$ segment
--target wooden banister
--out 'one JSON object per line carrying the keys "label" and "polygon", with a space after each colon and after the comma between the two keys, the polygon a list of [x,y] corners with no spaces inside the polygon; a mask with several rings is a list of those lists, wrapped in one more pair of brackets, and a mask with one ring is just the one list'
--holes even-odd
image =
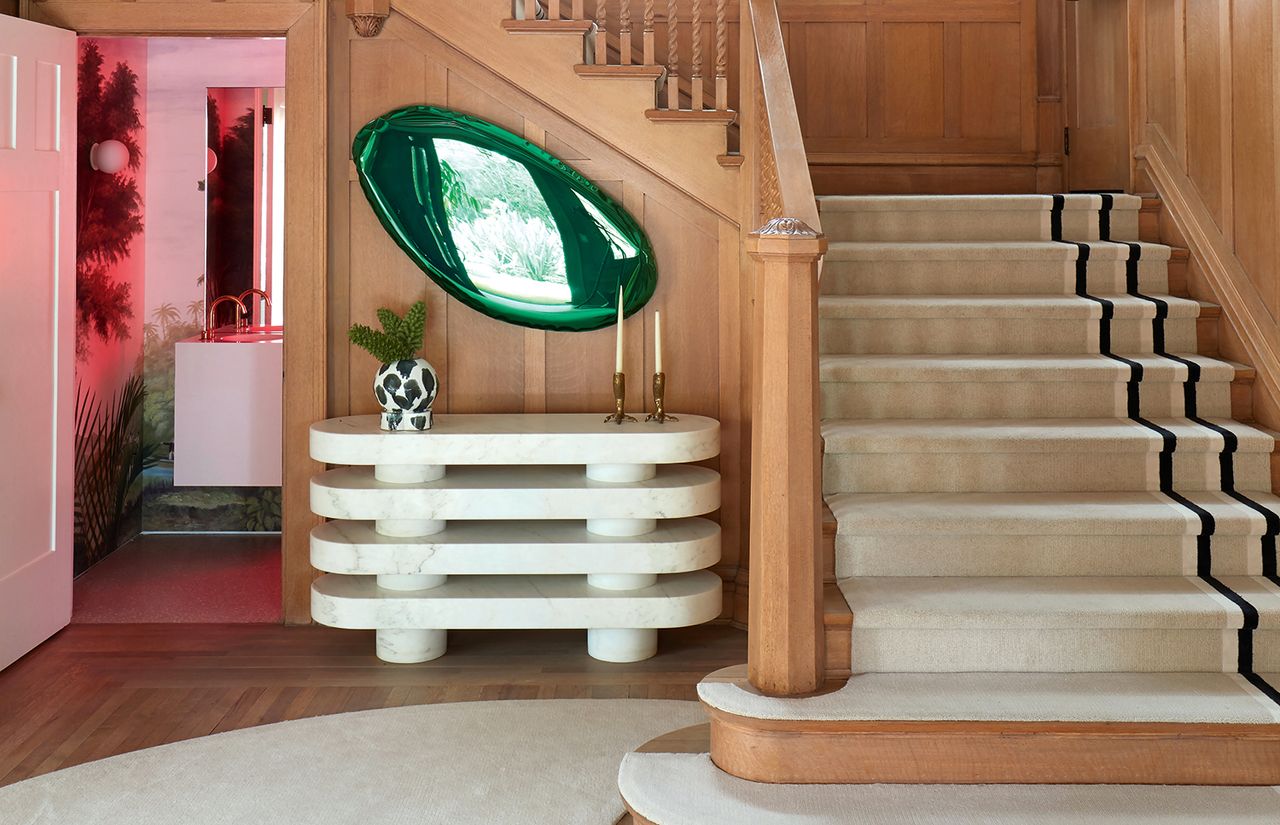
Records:
{"label": "wooden banister", "polygon": [[826,239],[798,218],[775,218],[748,237],[747,249],[756,266],[755,300],[748,636],[748,676],[753,686],[767,695],[799,695],[816,691],[824,680],[823,599],[821,540],[821,463],[818,410],[818,263],[826,248]]}
{"label": "wooden banister", "polygon": [[821,226],[785,49],[785,43],[776,0],[748,0],[753,38],[751,46],[757,55],[758,75],[755,127],[760,154],[759,162],[761,218],[765,220],[785,216],[797,218],[821,234]]}

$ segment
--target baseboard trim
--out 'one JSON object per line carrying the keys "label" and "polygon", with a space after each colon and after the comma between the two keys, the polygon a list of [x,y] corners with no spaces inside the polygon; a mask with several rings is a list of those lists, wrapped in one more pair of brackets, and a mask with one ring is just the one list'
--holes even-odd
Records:
{"label": "baseboard trim", "polygon": [[742,717],[707,706],[711,721],[711,756],[718,768],[746,780],[771,783],[1020,784],[1139,784],[1260,786],[1280,784],[1280,725],[1130,723],[905,722],[901,721],[782,721]]}

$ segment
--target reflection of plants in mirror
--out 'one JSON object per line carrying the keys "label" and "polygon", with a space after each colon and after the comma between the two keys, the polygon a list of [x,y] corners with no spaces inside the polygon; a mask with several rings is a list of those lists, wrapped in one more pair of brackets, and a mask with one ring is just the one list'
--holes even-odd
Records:
{"label": "reflection of plants in mirror", "polygon": [[145,394],[142,379],[134,374],[108,403],[103,404],[92,390],[78,387],[75,411],[75,505],[74,522],[76,542],[83,550],[83,561],[88,565],[97,561],[114,548],[127,509],[138,492],[136,483],[142,474],[142,448],[136,422]]}
{"label": "reflection of plants in mirror", "polygon": [[[143,230],[142,199],[134,173],[141,167],[141,154],[138,139],[142,125],[136,102],[139,95],[138,78],[127,62],[118,62],[107,78],[103,73],[104,58],[94,40],[82,40],[78,68],[77,131],[77,176],[81,184],[77,190],[76,327],[76,356],[81,360],[87,357],[91,336],[103,341],[126,340],[130,337],[129,322],[133,316],[131,305],[132,284],[113,277],[113,267],[130,257],[132,240]],[[121,141],[129,150],[128,170],[113,175],[93,170],[89,163],[91,145],[113,139]]]}
{"label": "reflection of plants in mirror", "polygon": [[367,123],[353,139],[352,155],[361,186],[375,214],[395,242],[427,276],[458,301],[493,318],[533,328],[563,331],[587,331],[613,325],[620,288],[626,316],[634,313],[652,297],[657,281],[655,253],[639,224],[625,209],[572,167],[537,146],[499,126],[459,112],[428,106],[411,106],[392,111]]}
{"label": "reflection of plants in mirror", "polygon": [[245,500],[243,515],[243,530],[251,532],[278,532],[281,528],[281,488],[259,488],[256,494]]}
{"label": "reflection of plants in mirror", "polygon": [[426,308],[424,301],[418,301],[411,306],[402,318],[387,308],[377,309],[377,316],[382,326],[382,331],[376,331],[367,325],[359,324],[352,325],[349,330],[349,338],[352,343],[368,351],[374,358],[383,363],[391,363],[415,358],[421,346],[425,329]]}

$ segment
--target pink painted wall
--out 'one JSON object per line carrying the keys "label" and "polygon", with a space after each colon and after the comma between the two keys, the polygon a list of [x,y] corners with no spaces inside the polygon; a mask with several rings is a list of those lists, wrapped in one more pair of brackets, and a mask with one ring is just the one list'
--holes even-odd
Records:
{"label": "pink painted wall", "polygon": [[145,194],[149,217],[146,251],[146,309],[148,317],[163,303],[182,309],[205,296],[197,280],[204,271],[205,193],[197,188],[206,171],[206,89],[210,87],[276,87],[284,85],[285,40],[279,39],[152,38],[148,42],[148,73],[147,98],[151,177]]}

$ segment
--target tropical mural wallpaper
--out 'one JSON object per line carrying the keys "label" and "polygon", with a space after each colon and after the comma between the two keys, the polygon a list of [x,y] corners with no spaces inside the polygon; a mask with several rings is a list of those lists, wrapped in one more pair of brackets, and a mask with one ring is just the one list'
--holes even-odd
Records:
{"label": "tropical mural wallpaper", "polygon": [[[78,150],[76,352],[76,440],[75,567],[78,574],[142,532],[278,531],[281,524],[279,488],[173,487],[174,343],[199,334],[204,310],[205,273],[164,273],[190,283],[190,300],[180,306],[168,301],[151,307],[145,299],[143,274],[146,237],[146,40],[123,38],[81,38],[78,59]],[[249,184],[240,210],[248,210],[249,233],[239,254],[252,260],[253,183],[252,132],[248,132],[248,165],[235,163],[235,133],[218,144],[232,161],[222,177],[230,179],[238,164],[247,168]],[[88,161],[92,144],[114,139],[129,149],[129,165],[116,175],[93,170]],[[219,238],[220,247],[241,245],[234,235]],[[204,153],[202,135],[194,134],[192,150]],[[244,222],[231,205],[217,209]],[[238,173],[239,191],[243,192],[243,172]]]}

